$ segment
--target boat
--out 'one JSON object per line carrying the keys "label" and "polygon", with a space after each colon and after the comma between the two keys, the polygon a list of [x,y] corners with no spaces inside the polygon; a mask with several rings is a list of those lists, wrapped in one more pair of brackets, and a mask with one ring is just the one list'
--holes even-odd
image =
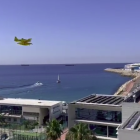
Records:
{"label": "boat", "polygon": [[42,83],[38,81],[39,82],[37,82],[33,85],[38,86],[42,86],[44,84]]}
{"label": "boat", "polygon": [[61,83],[60,79],[59,78],[59,74],[58,76],[58,80],[55,82],[60,83]]}

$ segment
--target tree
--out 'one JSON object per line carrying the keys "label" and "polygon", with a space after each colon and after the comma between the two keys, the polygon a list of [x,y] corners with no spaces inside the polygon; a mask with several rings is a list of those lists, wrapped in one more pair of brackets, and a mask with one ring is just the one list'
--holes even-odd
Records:
{"label": "tree", "polygon": [[5,123],[5,119],[4,119],[3,115],[0,115],[0,124],[4,124]]}
{"label": "tree", "polygon": [[48,140],[56,140],[61,137],[61,135],[63,131],[62,132],[62,128],[61,123],[60,125],[58,121],[54,119],[55,120],[53,120],[48,123],[47,124],[46,132]]}
{"label": "tree", "polygon": [[71,128],[66,136],[66,140],[97,140],[97,139],[94,135],[91,130],[88,129],[88,125],[81,123],[78,124]]}
{"label": "tree", "polygon": [[29,120],[25,120],[24,119],[23,124],[25,128],[25,129],[29,129],[30,125],[30,121]]}

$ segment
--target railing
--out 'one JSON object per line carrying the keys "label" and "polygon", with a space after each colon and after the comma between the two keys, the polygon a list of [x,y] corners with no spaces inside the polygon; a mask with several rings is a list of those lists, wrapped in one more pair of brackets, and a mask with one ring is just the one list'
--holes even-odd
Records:
{"label": "railing", "polygon": [[20,110],[0,110],[0,113],[8,113],[10,115],[22,115],[22,111]]}

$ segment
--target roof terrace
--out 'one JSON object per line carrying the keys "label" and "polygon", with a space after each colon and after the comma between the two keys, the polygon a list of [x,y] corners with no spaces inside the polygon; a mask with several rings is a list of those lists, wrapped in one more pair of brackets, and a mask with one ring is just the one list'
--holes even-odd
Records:
{"label": "roof terrace", "polygon": [[93,95],[90,95],[81,99],[78,100],[72,103],[78,103],[93,104],[106,105],[110,105],[121,106],[121,105],[125,98],[122,96],[107,95],[95,94],[91,94]]}
{"label": "roof terrace", "polygon": [[62,101],[54,101],[44,100],[30,99],[15,98],[2,98],[0,101],[0,105],[12,105],[27,106],[34,106],[45,107],[43,106],[47,107],[46,106],[50,107],[61,102]]}

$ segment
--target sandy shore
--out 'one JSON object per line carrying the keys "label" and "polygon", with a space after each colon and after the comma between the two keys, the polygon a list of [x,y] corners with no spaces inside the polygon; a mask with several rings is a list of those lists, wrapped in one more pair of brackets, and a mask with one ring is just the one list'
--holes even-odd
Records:
{"label": "sandy shore", "polygon": [[121,74],[123,76],[128,76],[134,78],[130,80],[123,84],[117,91],[114,95],[119,95],[126,96],[131,90],[137,82],[138,81],[140,81],[140,74],[135,72],[136,73],[129,71],[127,71],[123,69],[115,69],[109,68],[105,69],[105,71]]}

